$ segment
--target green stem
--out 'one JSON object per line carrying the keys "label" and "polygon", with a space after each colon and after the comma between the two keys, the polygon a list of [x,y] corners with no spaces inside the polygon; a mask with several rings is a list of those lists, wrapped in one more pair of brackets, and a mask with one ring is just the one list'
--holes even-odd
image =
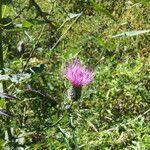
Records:
{"label": "green stem", "polygon": [[72,117],[75,117],[71,115],[70,118],[70,126],[72,130],[72,139],[74,143],[74,148],[75,150],[79,150],[79,148],[77,140],[76,132],[76,128],[74,124],[74,118]]}
{"label": "green stem", "polygon": [[[0,0],[0,68],[2,72],[2,74],[5,74],[5,72],[3,68],[4,68],[4,64],[3,51],[3,46],[2,39],[3,29],[1,24],[2,20],[2,0]],[[9,126],[10,124],[10,120],[7,116],[6,121],[7,131],[8,137],[8,141],[11,141],[12,137],[11,130]],[[3,91],[6,92],[7,92],[6,89],[6,83],[4,80],[2,83]],[[6,108],[7,112],[9,112],[10,106],[9,102],[6,100]]]}

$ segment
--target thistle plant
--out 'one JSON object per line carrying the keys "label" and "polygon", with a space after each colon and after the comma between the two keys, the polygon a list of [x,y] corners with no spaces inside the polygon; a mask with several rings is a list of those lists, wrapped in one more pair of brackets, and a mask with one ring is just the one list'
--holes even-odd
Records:
{"label": "thistle plant", "polygon": [[86,67],[81,65],[81,63],[78,59],[74,59],[72,62],[68,63],[68,65],[65,72],[65,77],[70,81],[72,86],[70,90],[69,91],[68,95],[73,101],[77,101],[79,98],[80,100],[82,88],[84,85],[87,85],[91,83],[93,79],[94,75],[94,72],[89,69]]}

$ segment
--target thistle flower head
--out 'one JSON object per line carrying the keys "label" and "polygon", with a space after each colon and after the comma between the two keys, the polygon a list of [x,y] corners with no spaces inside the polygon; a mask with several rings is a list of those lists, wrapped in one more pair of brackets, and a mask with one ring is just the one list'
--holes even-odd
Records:
{"label": "thistle flower head", "polygon": [[68,65],[65,72],[65,76],[71,83],[74,87],[81,87],[90,83],[91,83],[91,82],[93,79],[94,75],[93,71],[92,71],[89,69],[81,65],[81,62],[77,59],[74,60],[68,64]]}

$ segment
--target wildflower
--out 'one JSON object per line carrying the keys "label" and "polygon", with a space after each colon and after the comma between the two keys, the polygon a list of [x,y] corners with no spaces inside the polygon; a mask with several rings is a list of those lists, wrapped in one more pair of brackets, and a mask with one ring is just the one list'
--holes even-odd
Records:
{"label": "wildflower", "polygon": [[93,79],[94,75],[93,71],[92,71],[89,69],[81,65],[81,62],[78,60],[76,59],[74,60],[70,63],[69,63],[65,72],[65,77],[71,82],[72,86],[72,88],[70,90],[70,95],[69,95],[72,100],[77,101],[81,96],[81,92],[82,86],[90,84]]}

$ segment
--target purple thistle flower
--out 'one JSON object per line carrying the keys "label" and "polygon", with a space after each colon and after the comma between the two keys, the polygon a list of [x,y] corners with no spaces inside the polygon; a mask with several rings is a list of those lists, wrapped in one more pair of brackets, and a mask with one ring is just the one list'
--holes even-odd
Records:
{"label": "purple thistle flower", "polygon": [[81,96],[82,85],[83,86],[89,84],[90,84],[93,79],[94,75],[93,71],[92,71],[89,69],[81,65],[80,61],[76,59],[73,60],[73,61],[69,63],[66,69],[65,73],[65,77],[71,82],[72,86],[68,93],[70,98],[74,101],[77,101]]}
{"label": "purple thistle flower", "polygon": [[89,69],[81,65],[81,62],[77,59],[74,60],[70,63],[69,64],[67,67],[66,71],[65,72],[65,77],[70,81],[74,88],[75,87],[81,87],[85,85],[90,84],[93,79],[94,75],[93,71],[92,71]]}

